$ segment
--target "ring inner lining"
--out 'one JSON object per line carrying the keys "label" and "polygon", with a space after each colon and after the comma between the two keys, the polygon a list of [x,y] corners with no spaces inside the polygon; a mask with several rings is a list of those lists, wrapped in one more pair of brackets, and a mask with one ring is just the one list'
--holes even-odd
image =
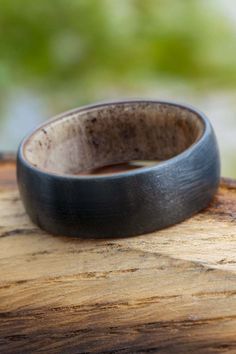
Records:
{"label": "ring inner lining", "polygon": [[77,174],[114,164],[118,164],[134,160],[148,160],[163,161],[179,154],[189,147],[200,138],[204,130],[204,124],[198,114],[181,107],[161,103],[141,102],[130,102],[124,103],[107,105],[76,112],[48,123],[33,133],[25,142],[23,152],[27,161],[34,166],[49,172],[61,174]]}

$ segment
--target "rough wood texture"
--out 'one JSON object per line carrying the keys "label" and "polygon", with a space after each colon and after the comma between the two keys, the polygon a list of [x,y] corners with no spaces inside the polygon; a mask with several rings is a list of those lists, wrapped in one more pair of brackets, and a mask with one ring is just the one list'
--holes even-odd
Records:
{"label": "rough wood texture", "polygon": [[49,353],[77,354],[97,353],[236,353],[236,183],[228,180],[222,180],[221,187],[211,207],[187,221],[162,231],[139,237],[111,240],[83,240],[61,237],[54,237],[40,230],[29,222],[20,201],[14,178],[15,162],[3,161],[0,165],[0,353]]}

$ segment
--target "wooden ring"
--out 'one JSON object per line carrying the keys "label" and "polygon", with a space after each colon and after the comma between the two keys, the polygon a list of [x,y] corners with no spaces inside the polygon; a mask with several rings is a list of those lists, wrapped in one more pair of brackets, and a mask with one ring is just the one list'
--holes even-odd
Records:
{"label": "wooden ring", "polygon": [[[154,231],[181,222],[207,206],[218,188],[220,175],[220,166],[217,142],[211,125],[205,115],[190,107],[170,102],[142,100],[104,103],[81,108],[65,113],[41,126],[23,141],[19,147],[17,159],[17,174],[20,193],[26,210],[32,221],[45,230],[53,234],[95,238],[100,237],[121,237],[141,234]],[[91,175],[82,173],[96,168],[132,160],[152,160],[159,161],[150,166],[113,174]]]}

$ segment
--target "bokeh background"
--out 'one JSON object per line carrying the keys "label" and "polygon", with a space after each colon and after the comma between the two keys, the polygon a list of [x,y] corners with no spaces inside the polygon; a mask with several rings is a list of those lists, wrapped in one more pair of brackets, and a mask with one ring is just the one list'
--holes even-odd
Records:
{"label": "bokeh background", "polygon": [[236,0],[58,0],[54,1],[42,0],[38,1],[26,0],[1,0],[0,10],[0,151],[15,151],[22,137],[34,127],[49,117],[77,106],[102,100],[125,98],[137,98],[172,99],[179,102],[192,104],[207,114],[211,120],[218,136],[222,159],[222,175],[236,177]]}

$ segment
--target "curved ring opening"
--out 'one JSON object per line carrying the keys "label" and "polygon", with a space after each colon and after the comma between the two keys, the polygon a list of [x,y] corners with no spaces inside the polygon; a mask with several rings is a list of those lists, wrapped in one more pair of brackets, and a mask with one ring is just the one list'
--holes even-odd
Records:
{"label": "curved ring opening", "polygon": [[186,108],[166,103],[156,102],[133,101],[100,105],[73,112],[47,123],[34,132],[24,143],[23,152],[25,159],[34,166],[47,172],[75,175],[80,174],[87,174],[96,169],[116,164],[121,164],[135,160],[151,161],[157,163],[175,156],[187,149],[202,136],[204,129],[204,122],[198,114]]}

